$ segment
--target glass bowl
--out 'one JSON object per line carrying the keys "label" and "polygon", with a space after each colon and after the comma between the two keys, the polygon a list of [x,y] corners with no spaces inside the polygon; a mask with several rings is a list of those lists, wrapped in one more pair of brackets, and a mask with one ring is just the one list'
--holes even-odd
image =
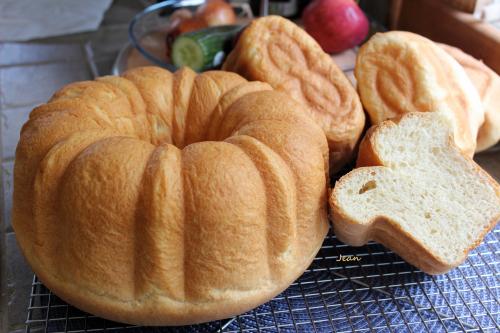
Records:
{"label": "glass bowl", "polygon": [[[166,38],[170,25],[170,17],[173,12],[179,9],[186,9],[194,12],[197,8],[205,3],[205,0],[168,0],[163,2],[152,5],[148,7],[134,17],[129,26],[129,39],[131,45],[124,47],[120,53],[113,70],[114,74],[119,74],[129,68],[153,64],[167,69],[173,72],[178,68],[171,63],[167,61]],[[231,4],[237,17],[237,24],[246,24],[254,17],[249,5],[245,3],[239,4]]]}

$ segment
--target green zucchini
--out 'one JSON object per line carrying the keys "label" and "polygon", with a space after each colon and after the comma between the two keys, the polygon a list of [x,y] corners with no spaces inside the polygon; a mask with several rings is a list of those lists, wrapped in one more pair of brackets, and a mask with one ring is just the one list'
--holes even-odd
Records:
{"label": "green zucchini", "polygon": [[171,58],[175,66],[179,68],[183,66],[187,66],[198,72],[214,68],[220,65],[224,59],[233,40],[241,30],[242,26],[238,25],[225,25],[212,27],[205,29],[182,34],[176,38],[172,46]]}

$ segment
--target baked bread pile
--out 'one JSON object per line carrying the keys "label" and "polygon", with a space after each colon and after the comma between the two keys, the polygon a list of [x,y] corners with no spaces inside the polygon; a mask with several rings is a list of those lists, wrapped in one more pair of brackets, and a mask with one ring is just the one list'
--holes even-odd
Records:
{"label": "baked bread pile", "polygon": [[[243,32],[223,68],[240,74],[214,70],[199,75],[186,68],[173,74],[160,68],[144,67],[128,71],[121,77],[106,77],[64,86],[45,104],[34,109],[23,128],[16,153],[14,181],[13,224],[22,251],[40,279],[59,296],[86,311],[113,320],[135,324],[162,325],[191,324],[230,317],[260,305],[282,291],[306,269],[316,255],[327,232],[327,190],[330,166],[335,171],[353,158],[365,124],[363,108],[355,90],[333,61],[308,34],[287,19],[274,16],[256,19]],[[498,97],[498,77],[462,54],[446,49],[463,64],[481,94],[477,92],[463,68],[444,50],[423,37],[401,31],[376,35],[360,49],[355,71],[360,97],[374,125],[361,143],[356,168],[337,183],[330,198],[335,232],[340,239],[351,245],[361,245],[374,238],[429,274],[442,273],[459,264],[500,217],[500,187],[468,157],[473,155],[479,131],[479,149],[484,149],[499,140]]]}
{"label": "baked bread pile", "polygon": [[458,147],[471,157],[475,152],[478,130],[484,120],[484,110],[478,93],[468,78],[464,70],[455,60],[436,44],[422,36],[408,32],[396,31],[392,31],[384,33],[377,33],[366,43],[360,49],[356,61],[355,74],[357,81],[359,93],[364,106],[369,115],[372,124],[378,124],[385,120],[410,112],[438,112],[447,117],[452,123],[455,141]]}
{"label": "baked bread pile", "polygon": [[483,64],[455,49],[438,45],[423,37],[409,32],[392,31],[376,34],[359,50],[355,70],[360,96],[373,124],[360,145],[356,169],[344,176],[336,184],[330,198],[334,229],[338,238],[351,245],[360,246],[371,240],[381,242],[412,264],[430,274],[444,273],[463,262],[468,252],[480,243],[486,233],[494,227],[500,218],[500,186],[470,158],[476,150],[476,137],[479,143],[478,151],[495,144],[500,136],[498,77]]}
{"label": "baked bread pile", "polygon": [[348,79],[335,63],[329,54],[325,53],[316,41],[302,29],[292,22],[279,16],[267,16],[253,21],[243,32],[234,48],[223,65],[223,69],[236,72],[250,80],[257,80],[269,83],[274,89],[284,92],[305,106],[305,112],[319,125],[323,128],[330,148],[330,166],[333,172],[337,171],[354,158],[355,149],[365,125],[365,116],[358,95]]}
{"label": "baked bread pile", "polygon": [[229,317],[246,311],[268,300],[283,290],[306,269],[317,253],[328,229],[326,195],[328,163],[328,146],[322,130],[303,113],[301,105],[264,83],[247,81],[235,73],[213,71],[197,75],[189,69],[183,69],[173,74],[160,68],[146,67],[128,71],[121,77],[103,77],[96,80],[69,84],[56,93],[49,102],[35,109],[22,130],[15,160],[13,224],[20,247],[33,269],[46,286],[62,298],[88,312],[121,322],[152,325],[173,325],[202,322]]}
{"label": "baked bread pile", "polygon": [[399,118],[385,121],[379,125],[371,127],[361,144],[356,168],[337,182],[330,198],[335,233],[339,239],[351,245],[362,246],[371,239],[384,244],[410,263],[430,274],[444,273],[464,261],[468,252],[481,242],[485,234],[493,228],[500,218],[500,186],[473,161],[456,147],[448,120],[438,113],[409,113]]}

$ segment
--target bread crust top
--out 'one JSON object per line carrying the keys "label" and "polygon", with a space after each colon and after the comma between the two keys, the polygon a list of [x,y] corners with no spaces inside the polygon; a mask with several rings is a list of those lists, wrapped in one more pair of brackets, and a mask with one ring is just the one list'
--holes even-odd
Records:
{"label": "bread crust top", "polygon": [[354,157],[353,153],[365,125],[365,117],[359,97],[354,88],[345,75],[335,63],[329,54],[325,53],[314,39],[298,26],[285,18],[277,16],[267,16],[252,21],[245,29],[239,38],[236,46],[229,55],[222,68],[236,72],[250,80],[257,80],[269,83],[276,90],[284,92],[305,106],[305,111],[324,131],[328,141],[331,153],[331,165],[336,171]]}

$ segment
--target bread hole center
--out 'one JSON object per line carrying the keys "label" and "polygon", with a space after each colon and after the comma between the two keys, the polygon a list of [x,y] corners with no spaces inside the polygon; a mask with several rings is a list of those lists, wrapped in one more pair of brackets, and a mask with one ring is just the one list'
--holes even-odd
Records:
{"label": "bread hole center", "polygon": [[377,186],[376,181],[372,180],[364,184],[361,189],[360,189],[358,193],[361,194],[362,194],[368,191],[375,189]]}

